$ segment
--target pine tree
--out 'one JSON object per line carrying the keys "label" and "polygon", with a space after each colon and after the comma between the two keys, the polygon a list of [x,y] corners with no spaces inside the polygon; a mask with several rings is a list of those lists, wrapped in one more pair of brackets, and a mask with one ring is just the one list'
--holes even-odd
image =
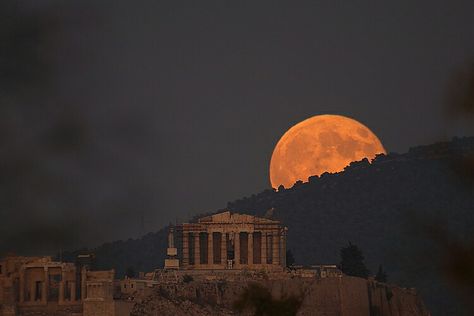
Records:
{"label": "pine tree", "polygon": [[369,272],[364,262],[364,257],[361,250],[355,245],[349,242],[349,246],[341,248],[340,252],[341,258],[341,269],[346,275],[367,278],[369,274]]}
{"label": "pine tree", "polygon": [[286,252],[286,263],[287,267],[291,267],[295,262],[294,256],[293,255],[291,251],[291,250],[288,249]]}
{"label": "pine tree", "polygon": [[135,276],[135,271],[133,267],[129,266],[130,267],[127,267],[125,275],[129,278],[134,278]]}
{"label": "pine tree", "polygon": [[382,266],[380,263],[378,271],[375,277],[375,280],[379,282],[386,283],[387,281],[387,275],[385,271],[384,271]]}

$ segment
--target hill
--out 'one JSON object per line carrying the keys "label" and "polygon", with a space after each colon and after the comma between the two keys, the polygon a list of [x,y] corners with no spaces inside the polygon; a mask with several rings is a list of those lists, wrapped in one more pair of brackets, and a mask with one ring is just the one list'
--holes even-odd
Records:
{"label": "hill", "polygon": [[[350,242],[357,244],[364,252],[368,266],[374,274],[379,264],[383,265],[389,276],[389,281],[407,287],[416,287],[433,315],[461,315],[460,303],[445,284],[439,269],[443,266],[445,255],[438,235],[433,235],[434,227],[450,236],[465,240],[472,237],[472,228],[474,224],[474,192],[471,178],[464,176],[473,171],[467,160],[474,152],[474,137],[470,137],[412,148],[405,154],[393,154],[378,156],[371,164],[366,160],[353,163],[342,172],[334,174],[324,174],[320,177],[311,177],[307,183],[297,183],[293,188],[277,190],[266,190],[258,194],[228,203],[227,208],[233,211],[263,216],[270,211],[274,217],[282,220],[289,227],[288,244],[298,264],[339,263],[339,249]],[[166,244],[166,228],[155,233],[151,233],[137,240],[120,241],[105,244],[93,250],[96,254],[98,268],[115,268],[122,275],[127,267],[132,267],[136,271],[148,271],[163,264]],[[72,259],[75,253],[70,253],[65,255]]]}

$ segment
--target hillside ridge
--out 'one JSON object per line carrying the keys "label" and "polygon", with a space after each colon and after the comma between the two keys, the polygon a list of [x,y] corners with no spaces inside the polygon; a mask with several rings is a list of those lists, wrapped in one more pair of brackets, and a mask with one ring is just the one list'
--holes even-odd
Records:
{"label": "hillside ridge", "polygon": [[[272,210],[274,217],[281,220],[289,228],[288,247],[293,253],[298,264],[339,263],[339,249],[349,242],[355,243],[363,250],[368,267],[374,272],[380,263],[387,270],[391,282],[407,287],[417,287],[433,315],[460,314],[459,304],[449,293],[437,270],[440,259],[440,252],[435,242],[424,233],[421,224],[432,222],[443,222],[443,227],[461,239],[466,239],[471,233],[471,228],[474,224],[474,193],[472,183],[462,177],[472,169],[466,169],[474,152],[474,137],[462,137],[449,141],[414,147],[402,154],[393,153],[378,156],[371,163],[367,160],[352,163],[339,173],[310,177],[307,183],[298,182],[291,188],[276,191],[271,189],[227,203],[227,210],[261,216]],[[98,269],[115,268],[120,276],[129,266],[136,271],[149,271],[162,265],[165,256],[166,242],[166,227],[156,232],[148,234],[139,239],[108,243],[91,250],[96,253]],[[71,252],[63,256],[72,260],[76,252]]]}

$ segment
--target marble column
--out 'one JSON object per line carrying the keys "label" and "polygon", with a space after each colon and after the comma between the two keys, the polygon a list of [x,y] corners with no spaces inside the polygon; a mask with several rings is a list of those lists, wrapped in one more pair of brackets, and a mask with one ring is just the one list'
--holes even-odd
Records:
{"label": "marble column", "polygon": [[76,299],[76,283],[73,281],[74,282],[70,282],[70,299],[73,303]]}
{"label": "marble column", "polygon": [[239,267],[240,265],[240,232],[236,232],[235,234],[234,232],[234,265],[235,267]]}
{"label": "marble column", "polygon": [[44,267],[44,281],[42,284],[42,293],[41,300],[43,304],[47,304],[49,288],[49,278],[48,267]]}
{"label": "marble column", "polygon": [[36,293],[37,295],[36,290],[36,282],[34,281],[33,280],[30,284],[30,296],[29,301],[35,301],[37,300]]}
{"label": "marble column", "polygon": [[267,234],[266,232],[262,232],[261,235],[261,263],[263,264],[267,264]]}
{"label": "marble column", "polygon": [[24,298],[25,292],[25,269],[23,268],[20,269],[20,273],[19,282],[20,282],[19,287],[19,292],[20,290],[19,297],[20,303],[23,303],[25,300],[25,296]]}
{"label": "marble column", "polygon": [[208,265],[212,265],[214,264],[213,241],[213,234],[214,233],[210,232],[208,234]]}
{"label": "marble column", "polygon": [[59,283],[58,304],[59,303],[60,305],[64,303],[64,294],[65,272],[62,268],[61,273],[61,280]]}
{"label": "marble column", "polygon": [[[87,297],[86,278],[86,274],[87,272],[85,267],[82,267],[81,274],[81,285],[80,283],[81,289],[81,300],[83,300]],[[74,284],[74,292],[76,289],[75,282],[71,283]],[[72,291],[73,289],[71,287],[71,301],[72,299]]]}
{"label": "marble column", "polygon": [[280,251],[279,246],[280,240],[278,231],[274,231],[273,233],[272,231],[272,243],[273,241],[272,250],[273,254],[272,255],[272,259],[273,265],[278,265],[280,264],[280,260],[279,255],[280,257],[279,249]]}
{"label": "marble column", "polygon": [[64,282],[62,279],[59,283],[59,287],[58,300],[58,304],[61,305],[64,303]]}
{"label": "marble column", "polygon": [[283,229],[280,235],[280,262],[283,267],[286,267],[286,231]]}
{"label": "marble column", "polygon": [[254,263],[253,260],[254,249],[253,240],[253,232],[249,232],[248,235],[248,265],[252,265]]}
{"label": "marble column", "polygon": [[222,232],[224,233],[221,233],[221,264],[225,266],[224,267],[225,269],[227,266],[227,246],[226,233]]}
{"label": "marble column", "polygon": [[182,265],[183,267],[187,267],[189,264],[189,233],[184,231],[183,232],[182,246],[183,254]]}
{"label": "marble column", "polygon": [[199,232],[195,232],[197,233],[194,233],[194,262],[195,266],[199,266],[200,264],[200,243]]}

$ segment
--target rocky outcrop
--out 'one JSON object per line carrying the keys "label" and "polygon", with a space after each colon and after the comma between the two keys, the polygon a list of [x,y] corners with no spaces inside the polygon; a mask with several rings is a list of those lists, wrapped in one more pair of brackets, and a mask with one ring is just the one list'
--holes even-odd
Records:
{"label": "rocky outcrop", "polygon": [[[415,291],[359,278],[344,276],[345,277],[320,279],[310,278],[293,278],[274,280],[233,281],[229,282],[224,280],[202,281],[194,281],[189,283],[165,284],[158,286],[153,294],[135,305],[131,315],[171,315],[175,316],[184,315],[238,315],[234,305],[251,282],[256,282],[265,288],[275,300],[293,297],[299,301],[297,315],[315,315],[334,316],[347,315],[356,316],[360,315],[393,316],[426,316],[430,315],[420,298]],[[252,309],[246,309],[243,315],[253,315]]]}

